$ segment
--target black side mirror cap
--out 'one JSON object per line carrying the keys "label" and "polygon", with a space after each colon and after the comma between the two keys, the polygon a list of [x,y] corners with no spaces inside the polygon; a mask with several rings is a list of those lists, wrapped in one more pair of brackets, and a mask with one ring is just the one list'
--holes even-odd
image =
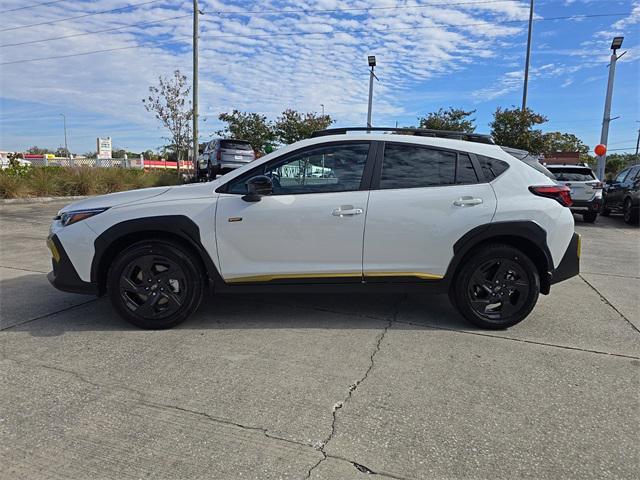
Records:
{"label": "black side mirror cap", "polygon": [[242,200],[249,202],[259,202],[262,196],[273,194],[273,187],[271,178],[264,175],[259,175],[249,178],[246,183],[247,194],[242,197]]}

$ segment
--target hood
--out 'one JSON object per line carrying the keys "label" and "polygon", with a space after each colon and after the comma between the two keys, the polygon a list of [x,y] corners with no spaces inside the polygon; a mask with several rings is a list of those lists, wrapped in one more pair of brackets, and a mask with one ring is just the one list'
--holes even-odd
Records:
{"label": "hood", "polygon": [[102,208],[117,206],[148,199],[163,194],[172,188],[170,187],[155,187],[121,192],[120,192],[93,197],[81,200],[68,205],[61,209],[60,213],[76,210]]}

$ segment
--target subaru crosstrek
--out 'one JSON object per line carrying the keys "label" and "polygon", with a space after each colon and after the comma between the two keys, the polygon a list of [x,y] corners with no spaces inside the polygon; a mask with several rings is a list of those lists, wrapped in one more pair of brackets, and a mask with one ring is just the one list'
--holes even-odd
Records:
{"label": "subaru crosstrek", "polygon": [[489,136],[424,130],[367,129],[329,129],[265,156],[210,183],[155,188],[111,194],[83,200],[63,208],[53,220],[48,241],[54,259],[50,282],[60,290],[109,296],[115,310],[128,321],[143,328],[169,328],[193,314],[207,292],[239,293],[313,290],[325,292],[348,291],[438,291],[447,294],[465,319],[482,328],[506,328],[523,320],[535,306],[540,293],[549,294],[551,285],[579,273],[580,242],[574,228],[569,188],[555,183],[539,164],[534,167],[495,144]]}

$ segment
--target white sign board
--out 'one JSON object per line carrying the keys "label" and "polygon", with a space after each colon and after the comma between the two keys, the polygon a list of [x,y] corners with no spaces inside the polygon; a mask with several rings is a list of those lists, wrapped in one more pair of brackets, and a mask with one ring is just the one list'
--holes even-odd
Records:
{"label": "white sign board", "polygon": [[104,138],[97,138],[97,159],[112,159],[112,142],[111,137],[106,137]]}

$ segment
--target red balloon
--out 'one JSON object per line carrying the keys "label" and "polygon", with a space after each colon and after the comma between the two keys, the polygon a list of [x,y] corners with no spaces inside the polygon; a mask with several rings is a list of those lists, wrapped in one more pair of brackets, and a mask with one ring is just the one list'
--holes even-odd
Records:
{"label": "red balloon", "polygon": [[606,154],[607,149],[605,145],[601,144],[598,144],[594,149],[596,155],[601,156],[605,154]]}

